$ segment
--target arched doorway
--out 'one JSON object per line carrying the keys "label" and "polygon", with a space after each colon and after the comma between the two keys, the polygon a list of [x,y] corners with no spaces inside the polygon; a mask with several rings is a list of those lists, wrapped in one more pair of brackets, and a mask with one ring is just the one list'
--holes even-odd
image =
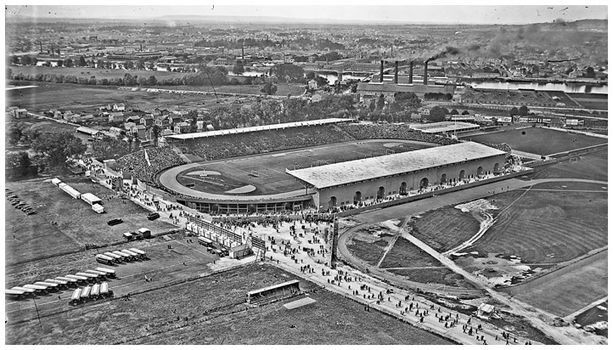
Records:
{"label": "arched doorway", "polygon": [[335,196],[331,196],[333,197],[330,197],[330,200],[328,204],[329,207],[332,208],[337,206],[337,198]]}
{"label": "arched doorway", "polygon": [[399,190],[399,194],[402,195],[407,195],[407,184],[406,182],[402,182]]}
{"label": "arched doorway", "polygon": [[465,170],[461,170],[459,174],[458,180],[460,181],[464,179],[465,177]]}
{"label": "arched doorway", "polygon": [[354,204],[357,204],[362,201],[362,195],[360,191],[356,191],[354,197]]}
{"label": "arched doorway", "polygon": [[381,199],[384,198],[385,194],[385,188],[382,186],[380,186],[377,193],[377,199]]}
{"label": "arched doorway", "polygon": [[446,174],[442,174],[440,180],[440,184],[445,184],[447,181],[447,176]]}
{"label": "arched doorway", "polygon": [[477,169],[477,176],[479,176],[479,177],[484,175],[484,171],[482,166],[479,166]]}
{"label": "arched doorway", "polygon": [[493,173],[495,174],[499,174],[500,170],[500,168],[499,163],[495,163],[494,166]]}
{"label": "arched doorway", "polygon": [[428,187],[429,183],[429,180],[426,178],[422,178],[420,181],[420,189],[422,189]]}

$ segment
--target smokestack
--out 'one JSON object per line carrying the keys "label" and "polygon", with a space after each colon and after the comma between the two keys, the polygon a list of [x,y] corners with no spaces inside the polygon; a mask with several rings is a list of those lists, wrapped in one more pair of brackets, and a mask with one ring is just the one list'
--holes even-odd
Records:
{"label": "smokestack", "polygon": [[409,64],[409,84],[412,84],[413,82],[413,62],[412,60]]}
{"label": "smokestack", "polygon": [[395,65],[394,82],[396,84],[398,84],[398,65],[399,65],[398,61],[395,61]]}
{"label": "smokestack", "polygon": [[244,39],[241,44],[241,48],[242,56],[243,64],[245,59],[244,50]]}
{"label": "smokestack", "polygon": [[384,62],[382,59],[380,62],[380,78],[379,80],[382,84],[383,80],[383,74],[384,66]]}
{"label": "smokestack", "polygon": [[424,64],[424,68],[423,83],[424,85],[428,85],[428,61],[425,61]]}
{"label": "smokestack", "polygon": [[343,72],[341,71],[338,72],[338,77],[337,81],[340,85],[340,83],[342,80],[343,76]]}

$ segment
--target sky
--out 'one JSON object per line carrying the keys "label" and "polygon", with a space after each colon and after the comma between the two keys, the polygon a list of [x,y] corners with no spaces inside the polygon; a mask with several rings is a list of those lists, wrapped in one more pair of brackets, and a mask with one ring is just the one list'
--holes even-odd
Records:
{"label": "sky", "polygon": [[[550,22],[559,18],[569,21],[581,19],[608,19],[608,8],[605,2],[597,1],[583,1],[584,5],[565,5],[553,0],[547,3],[559,5],[505,5],[487,6],[482,4],[505,4],[498,1],[477,2],[470,5],[460,6],[442,2],[434,6],[400,6],[398,1],[377,1],[378,6],[373,6],[373,1],[327,1],[313,0],[306,2],[309,6],[286,6],[274,1],[255,1],[246,3],[239,0],[220,1],[206,0],[198,2],[198,6],[193,6],[194,2],[172,1],[173,6],[159,6],[160,2],[129,2],[143,5],[137,6],[118,6],[122,2],[112,1],[102,2],[113,6],[99,5],[92,6],[66,5],[59,6],[51,5],[6,5],[6,18],[21,16],[43,18],[69,18],[144,19],[168,16],[247,16],[283,17],[288,19],[325,21],[330,23],[339,22],[361,21],[377,23],[434,23],[457,24],[461,23],[474,24],[512,24]],[[66,3],[61,0],[53,3]]]}

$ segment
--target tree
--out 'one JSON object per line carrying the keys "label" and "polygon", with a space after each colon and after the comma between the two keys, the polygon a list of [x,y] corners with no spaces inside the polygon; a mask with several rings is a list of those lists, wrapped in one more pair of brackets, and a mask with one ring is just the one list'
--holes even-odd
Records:
{"label": "tree", "polygon": [[304,82],[304,68],[291,64],[285,64],[280,64],[272,67],[271,71],[271,75],[275,77],[282,82]]}
{"label": "tree", "polygon": [[275,94],[277,90],[277,86],[275,85],[271,82],[266,82],[260,91],[261,92],[267,95],[273,95]]}
{"label": "tree", "polygon": [[594,68],[590,66],[591,67],[587,67],[585,75],[585,77],[589,78],[593,78],[595,77],[595,73]]}
{"label": "tree", "polygon": [[380,94],[380,95],[377,101],[376,105],[376,109],[379,110],[383,110],[383,109],[385,105],[385,98],[383,94]]}
{"label": "tree", "polygon": [[86,62],[84,57],[83,56],[79,56],[78,66],[83,67],[87,66],[87,62]]}
{"label": "tree", "polygon": [[24,65],[31,65],[33,61],[32,62],[32,57],[31,57],[28,55],[23,55],[21,59],[21,63]]}
{"label": "tree", "polygon": [[18,124],[14,124],[10,125],[7,131],[7,137],[9,145],[16,146],[21,139],[23,135],[23,126],[19,125],[23,123],[16,123]]}
{"label": "tree", "polygon": [[462,113],[462,115],[469,115],[470,113],[466,110],[465,109]]}
{"label": "tree", "polygon": [[452,109],[450,112],[451,115],[458,115],[459,113],[456,109]]}
{"label": "tree", "polygon": [[434,106],[430,111],[429,117],[427,119],[432,122],[440,122],[444,120],[446,114],[444,109],[438,106]]}
{"label": "tree", "polygon": [[64,66],[67,67],[73,67],[74,64],[72,59],[68,58],[64,60]]}
{"label": "tree", "polygon": [[232,70],[235,75],[239,75],[243,74],[245,70],[244,69],[243,61],[241,60],[236,60],[235,65],[234,65]]}
{"label": "tree", "polygon": [[418,96],[414,93],[410,92],[399,92],[394,94],[394,99],[401,107],[415,109],[419,108],[421,105],[421,101]]}
{"label": "tree", "polygon": [[156,75],[151,75],[148,80],[148,84],[151,86],[154,86],[158,84],[158,82],[155,76]]}
{"label": "tree", "polygon": [[528,106],[522,105],[519,109],[519,114],[520,116],[524,116],[528,115],[529,111],[530,110],[526,107]]}
{"label": "tree", "polygon": [[158,143],[158,139],[160,135],[161,131],[161,127],[159,125],[155,124],[152,127],[152,135],[154,144],[157,148]]}
{"label": "tree", "polygon": [[32,147],[35,151],[43,154],[47,163],[51,166],[63,166],[68,158],[83,154],[87,148],[73,133],[64,132],[60,134],[48,133],[40,134],[32,143]]}
{"label": "tree", "polygon": [[519,111],[517,107],[513,107],[509,112],[510,116],[512,117],[519,114]]}

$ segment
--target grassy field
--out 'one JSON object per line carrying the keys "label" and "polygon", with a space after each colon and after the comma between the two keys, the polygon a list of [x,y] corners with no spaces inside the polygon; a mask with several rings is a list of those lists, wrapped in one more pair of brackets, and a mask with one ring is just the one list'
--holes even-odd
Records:
{"label": "grassy field", "polygon": [[590,257],[523,284],[504,289],[509,294],[536,307],[560,316],[564,317],[601,298],[608,295],[607,286],[607,251],[603,251]]}
{"label": "grassy field", "polygon": [[[214,89],[210,86],[161,86],[158,88],[165,89],[189,90],[198,91],[203,91],[221,93],[251,94],[256,95],[264,95],[261,91],[263,85],[225,85],[221,86],[215,86]],[[274,95],[279,96],[286,96],[289,94],[293,96],[298,96],[303,94],[305,90],[305,84],[297,84],[277,83],[277,90]]]}
{"label": "grassy field", "polygon": [[532,178],[577,178],[604,181],[608,181],[608,150],[604,149],[591,153],[560,162],[553,165],[536,168],[534,174],[528,175]]}
{"label": "grassy field", "polygon": [[[22,201],[26,202],[38,212],[34,215],[27,216],[7,202],[5,210],[6,233],[5,237],[6,251],[6,264],[10,265],[43,258],[81,249],[87,244],[105,244],[122,241],[122,232],[138,230],[141,226],[149,228],[154,234],[175,229],[172,225],[159,221],[149,221],[146,217],[148,212],[130,201],[112,197],[114,193],[106,188],[81,177],[70,178],[66,177],[61,179],[82,193],[90,192],[102,198],[106,213],[98,214],[92,211],[90,206],[81,200],[74,199],[50,183],[39,178],[16,182],[7,182],[6,187],[14,191]],[[121,217],[125,223],[108,227],[107,221],[116,217]]]}
{"label": "grassy field", "polygon": [[[608,321],[608,301],[606,301],[580,314],[575,318],[575,322],[583,326],[591,325],[597,322],[604,321]],[[595,333],[603,336],[608,337],[608,329],[601,330],[596,330]]]}
{"label": "grassy field", "polygon": [[[247,185],[254,185],[257,189],[249,194],[257,195],[261,194],[280,193],[304,188],[295,178],[285,173],[285,169],[303,168],[307,167],[352,160],[368,157],[383,155],[390,151],[403,152],[431,147],[425,144],[402,141],[385,141],[367,140],[328,145],[303,149],[237,158],[233,159],[203,163],[201,167],[193,168],[180,173],[176,180],[183,185],[194,183],[193,189],[213,193],[223,193],[228,190]],[[186,176],[189,172],[203,170],[219,172],[220,176],[207,176],[207,178],[214,179],[215,183],[202,181],[196,176]],[[257,171],[259,177],[249,176],[253,171]]]}
{"label": "grassy field", "polygon": [[383,261],[380,266],[382,268],[413,267],[422,267],[443,266],[440,262],[414,245],[404,238],[400,237],[396,242]]}
{"label": "grassy field", "polygon": [[[477,251],[481,253],[490,253],[519,256],[524,263],[554,263],[566,261],[582,255],[591,250],[607,245],[607,193],[572,191],[530,191],[516,201],[522,191],[517,190],[487,198],[503,211],[496,213],[494,225],[472,246],[466,249],[466,252]],[[513,202],[512,206],[507,206]]]}
{"label": "grassy field", "polygon": [[607,143],[607,140],[581,134],[570,133],[543,128],[523,128],[491,133],[468,137],[467,139],[477,142],[491,143],[495,144],[502,143],[507,143],[512,149],[536,154],[547,155],[594,145]]}
{"label": "grassy field", "polygon": [[69,110],[76,113],[95,113],[100,106],[117,103],[126,103],[128,108],[138,108],[142,110],[151,110],[156,107],[165,108],[180,106],[184,108],[197,108],[209,106],[215,103],[215,96],[164,94],[154,94],[143,91],[135,91],[119,90],[115,87],[107,87],[70,84],[58,84],[39,82],[35,82],[38,87],[29,89],[13,91],[7,94],[7,106],[15,105],[36,112],[41,113],[55,108],[64,111]]}
{"label": "grassy field", "polygon": [[455,273],[451,270],[445,267],[439,267],[441,268],[418,269],[401,269],[389,270],[389,272],[405,277],[410,280],[421,283],[430,283],[469,288],[473,287],[466,281],[462,275]]}
{"label": "grassy field", "polygon": [[423,241],[439,252],[443,252],[455,247],[464,242],[478,232],[480,226],[478,221],[469,213],[465,213],[458,209],[451,207],[446,207],[423,214],[413,222],[411,224],[413,230],[412,234],[416,237]]}
{"label": "grassy field", "polygon": [[546,182],[544,183],[537,184],[532,187],[532,190],[546,190],[569,191],[592,191],[607,193],[607,184],[603,184],[584,182]]}
{"label": "grassy field", "polygon": [[[41,318],[41,325],[35,320],[20,324],[8,323],[6,330],[7,344],[246,344],[451,344],[446,340],[374,311],[365,312],[362,306],[348,299],[320,289],[310,283],[270,265],[251,264],[246,266],[192,281],[149,290],[132,296],[129,301],[122,298],[70,308],[61,314]],[[301,289],[311,290],[309,296],[316,300],[315,304],[288,311],[282,305],[286,302],[278,302],[255,308],[245,306],[245,295],[247,291],[287,281],[293,279],[300,279]]]}
{"label": "grassy field", "polygon": [[[216,255],[209,254],[205,248],[195,243],[190,243],[179,234],[175,234],[172,240],[167,241],[160,237],[144,241],[126,242],[109,247],[94,250],[82,251],[8,267],[6,273],[6,287],[9,288],[82,271],[100,266],[95,259],[95,254],[130,248],[138,248],[147,252],[150,260],[118,264],[112,267],[116,272],[118,278],[109,280],[109,288],[119,297],[132,293],[136,293],[169,285],[211,271],[207,264],[218,259]],[[75,308],[67,304],[73,289],[36,297],[36,306],[41,317],[52,317],[58,313],[65,312]],[[7,315],[12,322],[26,322],[37,317],[35,306],[31,300],[7,302]],[[151,282],[144,282],[144,276],[151,278]],[[170,243],[171,249],[167,249]]]}
{"label": "grassy field", "polygon": [[584,108],[591,109],[604,110],[608,110],[608,94],[568,94]]}

